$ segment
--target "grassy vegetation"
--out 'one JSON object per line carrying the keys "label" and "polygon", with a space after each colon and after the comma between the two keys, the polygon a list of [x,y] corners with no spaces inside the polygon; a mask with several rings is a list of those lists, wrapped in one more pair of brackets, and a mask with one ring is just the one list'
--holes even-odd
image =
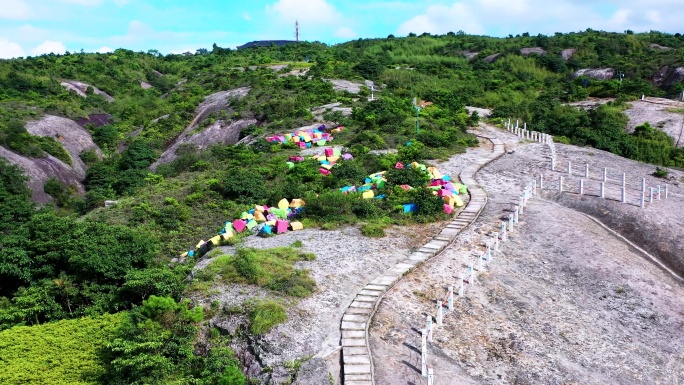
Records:
{"label": "grassy vegetation", "polygon": [[291,247],[280,247],[278,248],[260,250],[251,248],[247,249],[238,249],[234,256],[226,255],[216,258],[205,270],[198,274],[197,278],[201,281],[215,280],[224,284],[235,283],[250,284],[262,287],[294,297],[305,297],[311,295],[316,289],[316,283],[309,275],[308,271],[294,268],[294,263],[300,261],[310,261],[315,259],[315,255],[311,253],[306,253]]}
{"label": "grassy vegetation", "polygon": [[250,332],[255,335],[261,335],[269,332],[274,327],[286,321],[287,319],[287,315],[284,307],[278,303],[272,300],[261,300],[254,303],[248,313],[248,318],[250,322]]}
{"label": "grassy vegetation", "polygon": [[7,385],[92,385],[100,383],[99,379],[105,372],[105,363],[101,361],[100,352],[113,337],[115,328],[120,324],[125,314],[115,314],[72,320],[65,320],[33,327],[19,326],[0,332],[0,383]]}

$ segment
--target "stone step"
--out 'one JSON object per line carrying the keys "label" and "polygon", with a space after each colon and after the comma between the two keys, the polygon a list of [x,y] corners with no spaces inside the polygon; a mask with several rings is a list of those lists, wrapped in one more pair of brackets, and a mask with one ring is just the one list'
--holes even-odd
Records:
{"label": "stone step", "polygon": [[368,355],[368,349],[365,347],[343,347],[342,350],[344,356],[349,355]]}
{"label": "stone step", "polygon": [[371,369],[370,364],[354,365],[349,365],[345,364],[344,367],[344,371],[345,375],[352,374],[369,374],[371,373]]}
{"label": "stone step", "polygon": [[354,301],[365,302],[376,302],[378,299],[378,297],[361,295],[357,295],[354,300]]}
{"label": "stone step", "polygon": [[342,346],[345,347],[349,346],[350,347],[365,347],[366,345],[366,339],[364,338],[356,338],[344,339],[343,337],[342,342]]}
{"label": "stone step", "polygon": [[364,290],[368,290],[381,291],[383,292],[387,290],[388,287],[387,286],[377,285],[373,285],[369,284],[364,287]]}
{"label": "stone step", "polygon": [[347,385],[373,385],[373,382],[370,380],[364,380],[360,381],[354,380],[345,380],[344,384]]}
{"label": "stone step", "polygon": [[353,356],[347,356],[343,357],[344,361],[344,364],[352,364],[359,365],[366,364],[370,365],[370,357],[366,355],[355,355]]}
{"label": "stone step", "polygon": [[364,302],[354,301],[350,306],[350,307],[361,308],[367,308],[371,309],[374,308],[374,302]]}
{"label": "stone step", "polygon": [[353,375],[345,375],[345,384],[348,384],[347,380],[348,381],[372,381],[370,374],[366,375],[360,374],[357,374]]}
{"label": "stone step", "polygon": [[365,323],[361,323],[353,322],[342,321],[341,325],[341,329],[344,330],[364,330],[365,332]]}
{"label": "stone step", "polygon": [[382,291],[368,290],[364,289],[359,292],[359,295],[377,297],[381,296],[384,292],[384,290]]}
{"label": "stone step", "polygon": [[342,321],[355,322],[363,323],[367,322],[368,318],[368,315],[348,314],[344,314],[342,318]]}
{"label": "stone step", "polygon": [[342,337],[343,339],[348,338],[348,339],[355,338],[365,338],[365,331],[357,330],[343,330],[342,333]]}
{"label": "stone step", "polygon": [[363,308],[349,307],[345,312],[345,314],[364,314],[368,315],[372,312],[372,308]]}

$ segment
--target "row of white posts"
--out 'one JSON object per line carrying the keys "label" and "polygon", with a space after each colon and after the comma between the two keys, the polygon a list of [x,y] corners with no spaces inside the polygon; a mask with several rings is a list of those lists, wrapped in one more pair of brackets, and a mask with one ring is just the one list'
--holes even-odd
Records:
{"label": "row of white posts", "polygon": [[552,140],[550,135],[540,132],[527,130],[527,126],[525,122],[522,127],[519,126],[519,122],[517,119],[514,126],[509,118],[508,121],[504,123],[504,127],[510,132],[524,139],[534,141],[540,143],[546,143],[550,140]]}
{"label": "row of white posts", "polygon": [[499,251],[499,243],[507,240],[507,234],[513,230],[515,224],[519,222],[520,216],[524,213],[524,209],[532,196],[537,194],[537,182],[535,179],[525,188],[522,194],[514,206],[513,211],[508,217],[508,221],[503,221],[499,230],[494,238],[486,241],[486,250],[482,253],[478,255],[477,259],[468,266],[465,271],[461,272],[455,286],[449,286],[445,298],[436,300],[436,315],[433,323],[433,316],[429,314],[426,317],[426,328],[421,330],[421,375],[427,378],[428,385],[434,385],[434,369],[427,364],[427,346],[428,342],[433,342],[434,327],[443,325],[444,316],[454,308],[454,293],[459,296],[464,296],[466,285],[475,285],[476,272],[481,272],[485,270],[485,266],[490,264],[493,259],[494,253]]}
{"label": "row of white posts", "polygon": [[[641,195],[637,204],[643,209],[646,203],[653,203],[654,200],[668,199],[669,193],[667,184],[647,187],[645,178],[642,178],[641,185]],[[602,180],[599,186],[599,197],[605,198],[606,184],[613,181],[608,179],[608,168],[603,168]],[[590,176],[589,164],[585,163],[584,166],[583,179],[579,179],[579,194],[584,196],[585,190],[585,180],[588,180]],[[620,201],[623,203],[629,203],[627,197],[626,173],[623,172],[621,176],[621,197]],[[557,185],[559,193],[564,191],[564,180],[563,176],[559,176]],[[569,178],[573,176],[572,162],[568,161],[566,171]],[[543,175],[540,175],[540,188],[543,188]],[[555,162],[552,161],[552,170],[554,170]]]}

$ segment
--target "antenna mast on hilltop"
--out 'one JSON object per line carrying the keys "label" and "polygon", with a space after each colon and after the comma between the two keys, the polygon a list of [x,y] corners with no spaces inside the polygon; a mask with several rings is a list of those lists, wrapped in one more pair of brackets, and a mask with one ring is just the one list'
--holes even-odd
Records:
{"label": "antenna mast on hilltop", "polygon": [[295,37],[297,42],[299,42],[299,25],[298,20],[296,20],[295,27]]}

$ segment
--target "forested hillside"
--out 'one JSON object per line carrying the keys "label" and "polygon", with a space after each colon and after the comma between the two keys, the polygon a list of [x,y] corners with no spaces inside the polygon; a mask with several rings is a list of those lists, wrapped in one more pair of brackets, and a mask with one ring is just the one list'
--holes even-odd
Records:
{"label": "forested hillside", "polygon": [[[121,49],[109,54],[73,53],[0,61],[0,155],[0,214],[0,362],[13,374],[2,378],[9,384],[171,384],[245,384],[246,378],[227,340],[206,322],[220,309],[203,307],[183,299],[209,288],[200,277],[188,278],[196,259],[177,260],[180,254],[194,248],[198,240],[215,236],[227,220],[259,205],[276,206],[281,199],[304,199],[308,206],[301,214],[304,225],[332,229],[345,224],[361,223],[366,236],[382,236],[387,225],[431,222],[444,218],[442,203],[425,188],[405,189],[428,182],[424,172],[394,166],[447,158],[479,143],[468,131],[481,117],[467,112],[465,105],[493,109],[491,119],[522,119],[532,129],[553,134],[561,142],[593,146],[629,158],[663,166],[684,167],[684,152],[669,135],[646,123],[627,133],[626,103],[643,95],[676,98],[684,89],[684,36],[659,33],[609,33],[589,30],[581,33],[494,38],[457,33],[359,40],[333,46],[315,43],[235,50],[214,46],[191,55],[162,55],[154,50],[144,53]],[[316,288],[306,275],[290,265],[308,256],[278,249],[269,254],[241,253],[218,268],[225,283],[236,282],[262,286],[295,298],[304,297]],[[310,125],[338,128],[330,145],[347,147],[353,160],[338,164],[327,177],[315,162],[286,163],[303,153],[295,143],[274,143],[267,136],[289,133]],[[63,378],[39,374],[51,368],[33,356],[56,354],[36,341],[29,360],[14,351],[1,348],[43,334],[70,340],[72,329],[97,330],[72,336],[85,346],[83,351],[65,348],[58,372],[82,359],[82,370]],[[339,190],[377,172],[388,169],[385,199],[363,200]],[[280,303],[247,303],[242,310],[253,326],[244,333],[257,335],[280,319],[261,319],[262,314],[279,314]],[[594,97],[615,99],[588,112],[566,104]],[[403,204],[418,203],[418,209],[406,216]],[[36,190],[51,199],[35,203]],[[345,89],[336,79],[356,83]],[[419,111],[411,102],[426,101]],[[288,285],[307,289],[287,292]],[[104,207],[106,200],[118,201],[110,207]],[[226,243],[240,244],[239,236]]]}

